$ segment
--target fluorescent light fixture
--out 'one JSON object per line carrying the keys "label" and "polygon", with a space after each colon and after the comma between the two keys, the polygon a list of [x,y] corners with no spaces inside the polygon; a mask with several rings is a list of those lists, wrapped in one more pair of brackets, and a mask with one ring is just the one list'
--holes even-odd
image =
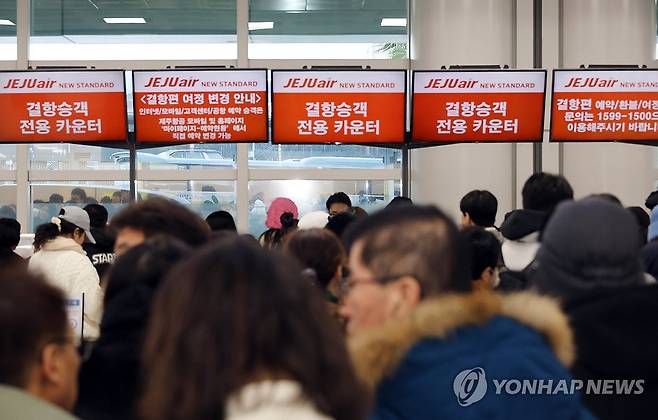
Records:
{"label": "fluorescent light fixture", "polygon": [[12,21],[5,19],[0,19],[0,25],[7,26],[15,26],[15,25]]}
{"label": "fluorescent light fixture", "polygon": [[407,19],[405,18],[382,18],[380,26],[385,27],[406,27],[407,25]]}
{"label": "fluorescent light fixture", "polygon": [[106,22],[104,23],[113,24],[144,24],[146,23],[145,19],[140,17],[138,18],[112,18],[106,17],[102,19]]}
{"label": "fluorescent light fixture", "polygon": [[273,29],[274,25],[274,22],[248,22],[248,27],[250,31],[260,30]]}

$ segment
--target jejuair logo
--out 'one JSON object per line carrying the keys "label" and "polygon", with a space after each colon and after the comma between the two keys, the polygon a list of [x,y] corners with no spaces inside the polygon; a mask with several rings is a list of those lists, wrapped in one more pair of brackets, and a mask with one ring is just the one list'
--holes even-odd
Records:
{"label": "jejuair logo", "polygon": [[487,384],[485,372],[483,368],[477,367],[476,368],[468,369],[461,371],[455,378],[453,385],[453,389],[459,404],[463,407],[469,406],[481,400],[485,395],[487,391]]}

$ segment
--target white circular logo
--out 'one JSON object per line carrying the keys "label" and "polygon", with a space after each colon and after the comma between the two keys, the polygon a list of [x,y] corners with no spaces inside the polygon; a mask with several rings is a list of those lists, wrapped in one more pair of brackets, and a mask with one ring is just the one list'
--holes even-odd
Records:
{"label": "white circular logo", "polygon": [[476,368],[468,369],[461,371],[455,378],[453,385],[453,389],[459,404],[463,407],[469,406],[483,399],[487,391],[487,385],[485,372],[483,368],[477,367]]}

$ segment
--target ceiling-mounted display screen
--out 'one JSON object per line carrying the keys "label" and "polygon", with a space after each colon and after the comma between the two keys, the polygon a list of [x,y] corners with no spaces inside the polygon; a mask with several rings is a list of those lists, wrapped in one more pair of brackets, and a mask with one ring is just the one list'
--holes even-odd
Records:
{"label": "ceiling-mounted display screen", "polygon": [[204,142],[212,143],[263,142],[268,141],[267,130],[267,70],[168,70],[164,71],[133,71],[135,129],[137,142],[177,143]]}
{"label": "ceiling-mounted display screen", "polygon": [[406,82],[406,72],[402,70],[386,71],[382,70],[330,71],[276,71],[272,71],[273,143],[339,143],[356,144],[379,143],[403,143],[405,134]]}
{"label": "ceiling-mounted display screen", "polygon": [[550,141],[566,142],[573,141],[658,141],[658,70],[555,70],[553,74],[553,86]]}
{"label": "ceiling-mounted display screen", "polygon": [[413,73],[412,140],[434,142],[541,142],[543,135],[546,70],[447,71],[418,71]]}
{"label": "ceiling-mounted display screen", "polygon": [[123,71],[36,71],[34,72],[0,72],[0,142],[14,143],[31,142],[94,142],[127,141],[126,106]]}

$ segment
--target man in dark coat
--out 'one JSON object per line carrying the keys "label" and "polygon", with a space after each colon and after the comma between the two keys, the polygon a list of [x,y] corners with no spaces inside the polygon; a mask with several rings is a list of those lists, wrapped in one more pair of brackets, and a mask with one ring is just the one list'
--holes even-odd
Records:
{"label": "man in dark coat", "polygon": [[95,245],[86,241],[82,246],[97,271],[99,276],[102,280],[104,274],[114,260],[114,244],[115,240],[114,236],[109,233],[107,227],[108,213],[104,206],[97,204],[89,204],[83,208],[89,215],[90,219],[91,233],[96,241]]}

